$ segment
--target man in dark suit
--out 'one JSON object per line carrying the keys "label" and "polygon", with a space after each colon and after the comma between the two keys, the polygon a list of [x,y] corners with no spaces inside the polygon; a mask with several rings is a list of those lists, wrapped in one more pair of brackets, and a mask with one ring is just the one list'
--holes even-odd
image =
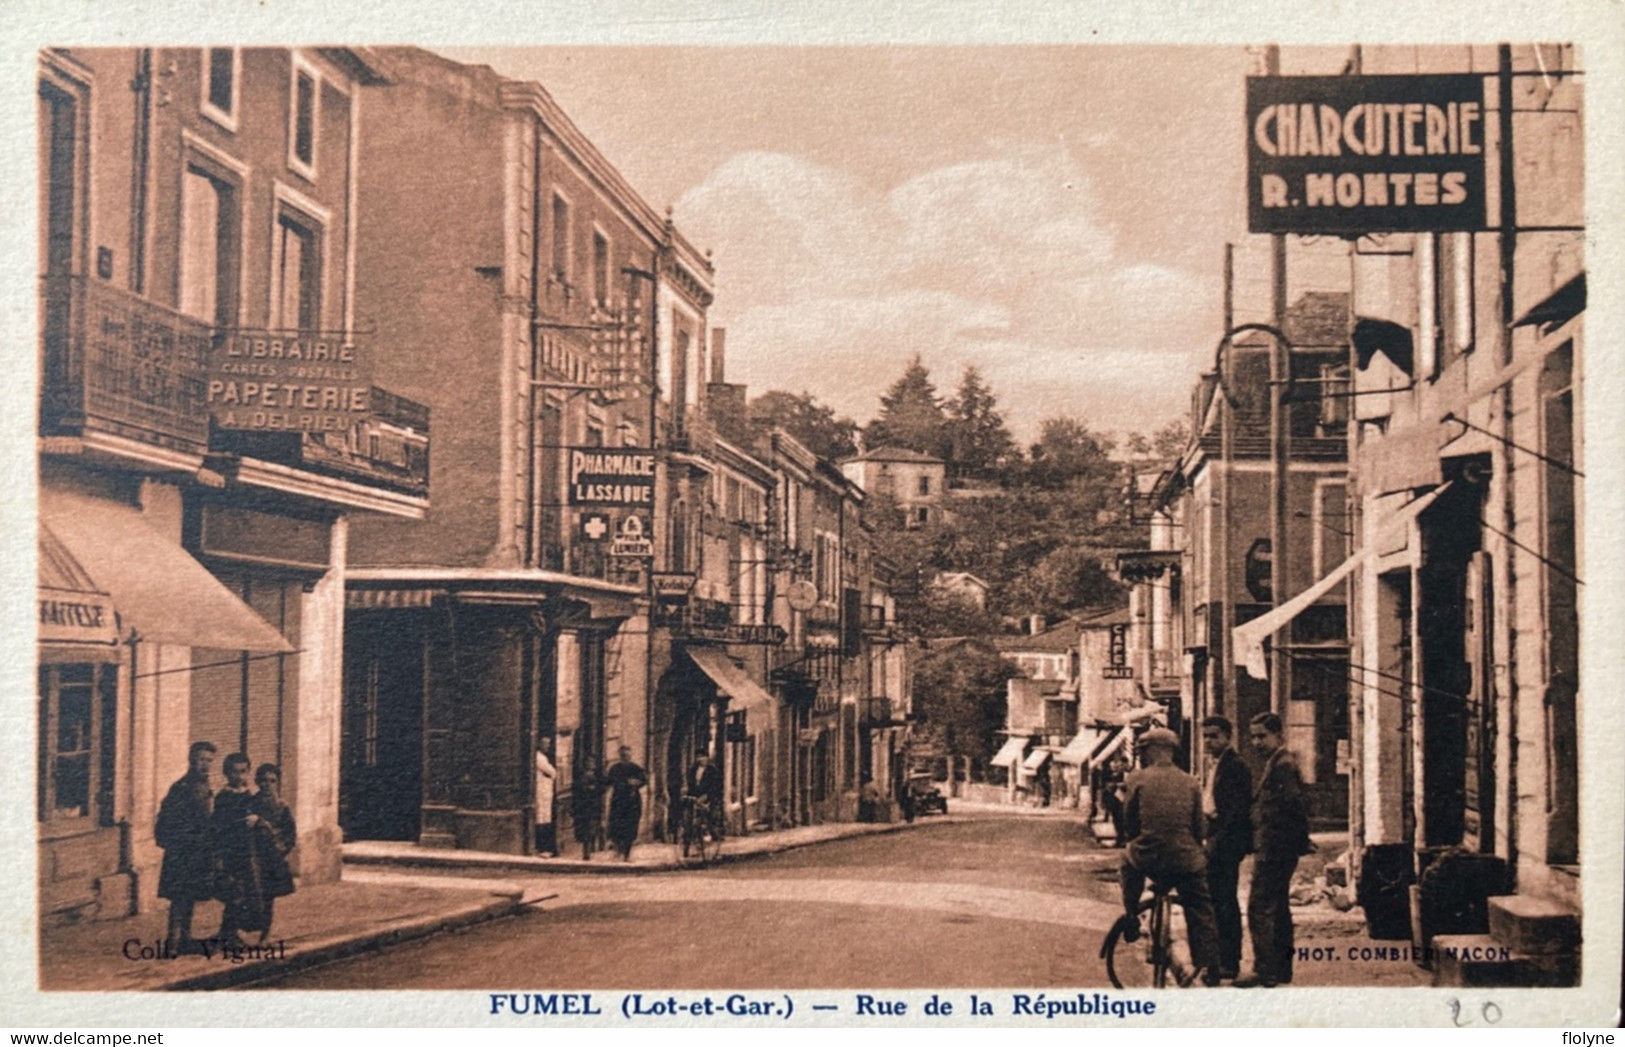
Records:
{"label": "man in dark suit", "polygon": [[195,903],[213,898],[215,888],[213,872],[216,858],[211,822],[214,801],[209,779],[217,748],[208,741],[196,741],[190,748],[188,773],[173,783],[160,805],[154,828],[155,843],[164,851],[157,894],[170,902],[165,952],[172,957],[197,951],[191,932]]}
{"label": "man in dark suit", "polygon": [[1274,713],[1262,713],[1252,718],[1248,735],[1256,753],[1265,758],[1254,797],[1252,817],[1255,855],[1247,914],[1254,955],[1254,974],[1235,980],[1236,987],[1271,987],[1292,982],[1294,936],[1289,896],[1292,878],[1300,857],[1311,850],[1306,801],[1296,756],[1284,747],[1283,722]]}
{"label": "man in dark suit", "polygon": [[1210,758],[1204,778],[1203,803],[1208,829],[1206,840],[1208,882],[1214,906],[1219,940],[1219,978],[1232,979],[1239,974],[1242,946],[1242,920],[1238,894],[1239,865],[1253,847],[1253,831],[1250,811],[1253,798],[1252,772],[1233,747],[1233,723],[1223,716],[1209,716],[1202,721],[1204,748]]}

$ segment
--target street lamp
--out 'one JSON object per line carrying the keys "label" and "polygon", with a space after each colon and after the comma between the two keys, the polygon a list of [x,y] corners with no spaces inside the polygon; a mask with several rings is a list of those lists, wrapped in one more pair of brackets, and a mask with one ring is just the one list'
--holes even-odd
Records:
{"label": "street lamp", "polygon": [[[1272,341],[1269,412],[1269,439],[1271,450],[1271,479],[1270,549],[1271,603],[1277,607],[1284,601],[1286,585],[1290,424],[1284,411],[1295,387],[1290,365],[1293,346],[1281,328],[1270,324],[1251,322],[1230,327],[1222,336],[1215,350],[1215,367],[1224,401],[1221,457],[1228,477],[1232,466],[1232,412],[1237,403],[1225,377],[1226,352],[1238,336],[1251,333],[1264,334]],[[1272,670],[1270,674],[1271,711],[1284,717],[1289,689],[1287,675],[1290,670],[1289,652],[1278,642],[1272,646]],[[1235,679],[1231,632],[1233,625],[1227,624],[1224,643],[1231,656],[1227,660],[1227,688]],[[1224,503],[1225,531],[1228,535],[1232,499],[1227,497]],[[1230,549],[1224,548],[1225,578],[1229,577]],[[1234,602],[1234,594],[1227,590],[1224,595],[1227,605]]]}

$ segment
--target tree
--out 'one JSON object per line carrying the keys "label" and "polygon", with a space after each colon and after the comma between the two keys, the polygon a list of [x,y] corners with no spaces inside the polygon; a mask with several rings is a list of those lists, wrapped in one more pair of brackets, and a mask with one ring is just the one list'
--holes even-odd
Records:
{"label": "tree", "polygon": [[989,640],[976,638],[931,642],[916,664],[914,675],[914,710],[919,714],[923,734],[941,745],[946,754],[984,759],[991,755],[996,732],[1004,723],[1006,681],[1020,674],[1013,665],[1002,658]]}
{"label": "tree", "polygon": [[954,478],[988,480],[996,478],[1017,454],[1017,447],[998,408],[997,398],[975,365],[967,365],[962,373],[958,389],[947,405],[950,473]]}
{"label": "tree", "polygon": [[1094,433],[1080,420],[1064,417],[1052,417],[1041,422],[1039,439],[1030,449],[1029,481],[1033,486],[1053,490],[1065,488],[1103,487],[1115,494],[1121,467],[1110,459],[1113,445],[1109,437]]}
{"label": "tree", "polygon": [[951,451],[947,417],[940,399],[920,356],[916,354],[901,375],[881,398],[881,413],[864,431],[865,445],[871,450],[886,447],[904,448],[946,459]]}
{"label": "tree", "polygon": [[809,392],[795,393],[779,390],[773,390],[751,399],[747,409],[748,418],[753,426],[782,428],[817,456],[833,461],[856,455],[858,424],[850,418],[838,416],[833,408],[821,403]]}

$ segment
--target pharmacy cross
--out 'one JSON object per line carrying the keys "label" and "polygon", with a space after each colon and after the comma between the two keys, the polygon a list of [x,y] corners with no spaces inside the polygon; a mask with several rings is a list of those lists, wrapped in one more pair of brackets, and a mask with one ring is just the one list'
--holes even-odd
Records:
{"label": "pharmacy cross", "polygon": [[582,527],[583,533],[590,539],[596,541],[602,539],[609,529],[606,519],[601,515],[594,514],[585,518]]}

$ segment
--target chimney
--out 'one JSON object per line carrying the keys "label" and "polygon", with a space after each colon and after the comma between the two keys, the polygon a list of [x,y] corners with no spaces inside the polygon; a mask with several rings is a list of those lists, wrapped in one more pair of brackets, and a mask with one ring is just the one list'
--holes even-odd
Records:
{"label": "chimney", "polygon": [[710,382],[714,384],[721,384],[725,382],[725,352],[726,328],[716,327],[711,330],[711,371]]}
{"label": "chimney", "polygon": [[1028,634],[1035,636],[1045,631],[1047,627],[1047,621],[1045,616],[1040,614],[1028,615],[1027,621],[1028,629]]}

